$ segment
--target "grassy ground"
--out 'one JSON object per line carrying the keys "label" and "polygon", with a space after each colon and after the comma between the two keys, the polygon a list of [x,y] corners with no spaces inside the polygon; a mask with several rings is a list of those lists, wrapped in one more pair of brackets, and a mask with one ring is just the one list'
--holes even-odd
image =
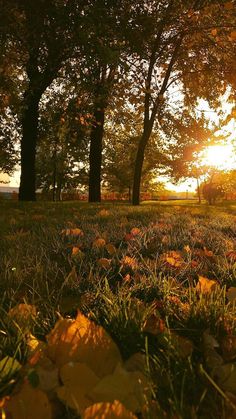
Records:
{"label": "grassy ground", "polygon": [[[9,356],[19,361],[22,366],[27,363],[28,351],[22,327],[14,328],[9,320],[9,310],[21,302],[36,306],[37,314],[31,323],[31,333],[43,341],[55,324],[59,316],[75,318],[78,309],[106,330],[118,346],[124,361],[137,352],[145,355],[145,371],[151,386],[153,404],[146,413],[138,413],[138,417],[163,418],[236,418],[236,363],[235,294],[236,280],[236,204],[232,202],[213,207],[182,201],[183,202],[147,203],[134,208],[125,204],[112,204],[90,205],[83,203],[32,203],[0,202],[0,283],[1,287],[0,308],[0,359]],[[22,379],[22,371],[13,371],[7,375],[0,372],[0,398],[10,394]],[[73,417],[73,411],[65,410],[61,404],[61,417]]]}

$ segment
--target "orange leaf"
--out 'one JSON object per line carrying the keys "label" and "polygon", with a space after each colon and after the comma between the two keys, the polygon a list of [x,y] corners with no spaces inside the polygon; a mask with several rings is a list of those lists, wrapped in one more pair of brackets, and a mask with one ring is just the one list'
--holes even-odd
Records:
{"label": "orange leaf", "polygon": [[119,350],[111,338],[104,329],[88,319],[79,312],[75,320],[65,319],[59,319],[54,328],[47,337],[48,344],[47,353],[50,359],[52,359],[58,366],[62,366],[70,361],[86,363],[94,372],[98,377],[102,377],[107,374],[112,373],[117,363],[121,361],[121,358]]}
{"label": "orange leaf", "polygon": [[208,294],[212,292],[217,288],[218,284],[215,280],[211,280],[207,278],[200,276],[199,277],[198,283],[196,287],[196,291],[203,294]]}
{"label": "orange leaf", "polygon": [[106,243],[104,239],[102,238],[97,238],[93,243],[92,247],[95,248],[100,248],[104,247]]}
{"label": "orange leaf", "polygon": [[52,419],[52,407],[50,403],[46,394],[42,391],[36,388],[31,387],[29,383],[25,382],[19,391],[19,392],[11,396],[9,401],[5,405],[6,412],[10,414],[12,419]]}
{"label": "orange leaf", "polygon": [[141,230],[139,228],[135,227],[133,228],[132,228],[130,232],[132,236],[136,236],[140,234]]}
{"label": "orange leaf", "polygon": [[83,415],[82,414],[82,419],[137,419],[137,417],[131,412],[124,407],[125,406],[118,401],[116,399],[113,403],[103,402],[94,404],[86,409]]}
{"label": "orange leaf", "polygon": [[109,254],[109,255],[113,255],[117,253],[117,251],[116,247],[112,244],[108,244],[105,246],[107,251]]}
{"label": "orange leaf", "polygon": [[68,236],[83,236],[84,234],[82,230],[78,228],[72,228],[70,229],[66,229],[62,230],[61,234]]}
{"label": "orange leaf", "polygon": [[111,259],[104,258],[100,258],[97,262],[97,264],[101,267],[105,269],[109,269],[111,266]]}

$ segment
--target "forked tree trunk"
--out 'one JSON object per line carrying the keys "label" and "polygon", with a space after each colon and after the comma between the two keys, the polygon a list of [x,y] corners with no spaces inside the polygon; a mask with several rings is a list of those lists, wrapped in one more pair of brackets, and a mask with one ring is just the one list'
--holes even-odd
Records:
{"label": "forked tree trunk", "polygon": [[89,161],[90,165],[89,180],[89,202],[101,202],[101,176],[102,154],[102,145],[104,130],[104,126],[105,114],[104,105],[101,105],[101,107],[97,106],[94,113],[94,124],[91,130],[90,141],[90,150]]}
{"label": "forked tree trunk", "polygon": [[25,103],[25,107],[23,111],[22,120],[22,128],[21,151],[21,173],[19,193],[19,200],[24,201],[36,201],[36,194],[35,190],[36,186],[36,172],[35,165],[36,151],[37,135],[39,112],[39,106],[40,96],[31,94],[26,97]]}

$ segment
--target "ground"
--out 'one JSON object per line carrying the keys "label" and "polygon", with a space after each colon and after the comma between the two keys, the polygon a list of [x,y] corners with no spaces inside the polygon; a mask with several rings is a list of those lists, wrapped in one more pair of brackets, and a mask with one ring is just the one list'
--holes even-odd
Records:
{"label": "ground", "polygon": [[[3,411],[10,412],[13,418],[36,417],[29,411],[26,416],[20,414],[19,403],[25,403],[30,408],[27,398],[36,397],[38,405],[48,403],[48,417],[43,410],[38,417],[48,418],[97,417],[112,418],[108,416],[92,415],[90,406],[98,402],[120,401],[126,410],[112,417],[165,418],[234,418],[236,401],[236,316],[236,203],[228,202],[214,207],[188,202],[145,203],[136,208],[126,204],[46,203],[22,203],[1,201],[0,206],[0,232],[1,236],[0,261],[1,300],[0,335],[0,398]],[[86,385],[78,382],[79,373],[86,377]],[[83,324],[83,338],[80,330]],[[142,389],[137,389],[138,382]]]}

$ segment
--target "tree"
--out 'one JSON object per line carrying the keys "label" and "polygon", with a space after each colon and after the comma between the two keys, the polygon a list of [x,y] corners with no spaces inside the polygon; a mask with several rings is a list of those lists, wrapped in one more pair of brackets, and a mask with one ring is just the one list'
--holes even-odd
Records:
{"label": "tree", "polygon": [[[195,103],[197,97],[215,98],[215,89],[212,88],[216,78],[222,77],[219,48],[215,46],[210,36],[216,24],[222,25],[222,16],[228,16],[228,11],[220,3],[213,1],[173,1],[166,2],[158,1],[153,1],[151,6],[145,3],[143,4],[144,14],[146,10],[146,19],[150,21],[150,26],[153,30],[146,48],[140,58],[141,71],[144,76],[145,82],[143,89],[144,97],[144,109],[143,130],[140,139],[136,156],[133,189],[133,205],[139,204],[140,183],[145,150],[157,118],[163,113],[167,105],[174,87],[183,86],[184,102],[188,108]],[[197,55],[200,51],[205,60],[198,60]],[[213,59],[212,52],[213,48],[218,49]],[[156,24],[152,25],[152,19],[155,19]],[[206,82],[210,76],[210,83]],[[204,92],[200,91],[202,86]],[[225,23],[224,32],[227,26]]]}

